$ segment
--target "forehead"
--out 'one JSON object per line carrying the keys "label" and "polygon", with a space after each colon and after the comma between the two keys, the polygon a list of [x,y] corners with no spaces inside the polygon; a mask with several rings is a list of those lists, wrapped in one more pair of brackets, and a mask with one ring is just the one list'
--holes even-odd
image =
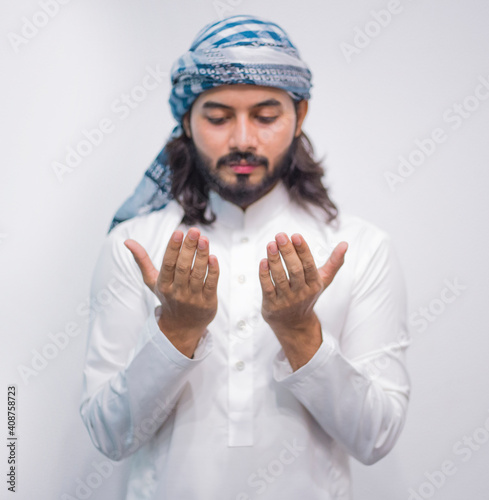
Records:
{"label": "forehead", "polygon": [[219,103],[232,108],[249,108],[265,102],[271,103],[275,102],[274,106],[285,108],[293,107],[293,100],[286,91],[273,87],[261,86],[246,84],[234,84],[232,85],[223,85],[207,90],[198,96],[194,104],[193,108],[202,108],[207,103]]}

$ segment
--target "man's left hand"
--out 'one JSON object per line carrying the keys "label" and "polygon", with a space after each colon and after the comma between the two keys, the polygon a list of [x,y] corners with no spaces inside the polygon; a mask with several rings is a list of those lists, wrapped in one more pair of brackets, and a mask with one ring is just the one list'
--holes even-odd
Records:
{"label": "man's left hand", "polygon": [[[291,365],[294,370],[307,363],[317,350],[322,342],[321,327],[313,308],[320,295],[331,283],[344,262],[344,257],[349,245],[343,241],[336,246],[326,263],[318,269],[306,241],[300,234],[293,234],[290,241],[285,233],[280,233],[267,246],[267,257],[260,262],[259,276],[263,294],[262,309],[262,316],[275,333]],[[281,261],[280,254],[284,260],[289,277],[288,278]]]}

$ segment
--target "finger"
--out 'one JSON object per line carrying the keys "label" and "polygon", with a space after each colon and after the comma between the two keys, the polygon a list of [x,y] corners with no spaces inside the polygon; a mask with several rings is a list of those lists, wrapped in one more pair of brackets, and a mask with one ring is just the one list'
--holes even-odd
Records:
{"label": "finger", "polygon": [[309,286],[321,279],[317,268],[313,257],[309,247],[307,243],[303,237],[299,234],[293,234],[291,238],[298,256],[301,261],[303,269],[305,281]]}
{"label": "finger", "polygon": [[190,271],[189,286],[190,290],[195,293],[202,293],[203,287],[208,265],[209,247],[209,243],[206,237],[201,236],[198,240],[197,248],[197,252],[192,270]]}
{"label": "finger", "polygon": [[271,274],[273,281],[275,285],[277,296],[281,293],[284,294],[290,292],[290,286],[289,281],[281,261],[279,252],[278,247],[274,240],[267,245],[267,256]]}
{"label": "finger", "polygon": [[160,270],[159,280],[159,284],[166,285],[170,285],[174,282],[174,277],[176,264],[183,238],[183,231],[176,230],[172,235],[169,241],[165,252]]}
{"label": "finger", "polygon": [[192,264],[197,246],[198,240],[201,232],[196,228],[190,228],[183,242],[183,244],[176,262],[173,285],[177,288],[188,289],[189,285],[189,280]]}
{"label": "finger", "polygon": [[215,298],[217,291],[217,287],[219,275],[220,270],[219,269],[218,258],[214,255],[209,255],[208,260],[208,270],[206,279],[204,285],[203,291],[203,295],[206,300],[210,300]]}
{"label": "finger", "polygon": [[302,262],[298,255],[294,246],[285,233],[278,233],[275,238],[279,249],[286,266],[289,277],[291,290],[294,290],[303,287],[305,282],[305,276]]}
{"label": "finger", "polygon": [[143,280],[146,285],[153,291],[159,274],[157,270],[154,266],[146,251],[139,243],[132,239],[124,240],[124,245],[130,250],[142,274]]}
{"label": "finger", "polygon": [[346,252],[348,248],[348,243],[342,240],[335,248],[330,256],[328,260],[319,270],[320,275],[324,285],[326,288],[332,282],[339,269],[340,269],[344,262],[344,257]]}
{"label": "finger", "polygon": [[270,276],[270,270],[267,259],[261,259],[259,267],[259,278],[262,290],[263,296],[266,299],[271,300],[276,297],[276,290]]}

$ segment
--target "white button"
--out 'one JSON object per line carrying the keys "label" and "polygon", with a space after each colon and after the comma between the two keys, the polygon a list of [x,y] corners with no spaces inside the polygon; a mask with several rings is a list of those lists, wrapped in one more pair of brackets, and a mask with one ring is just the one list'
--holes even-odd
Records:
{"label": "white button", "polygon": [[235,365],[236,369],[240,371],[244,370],[245,366],[245,363],[242,361],[238,361]]}
{"label": "white button", "polygon": [[244,236],[246,237],[242,237],[241,239],[241,243],[247,243],[249,241],[248,237]]}
{"label": "white button", "polygon": [[239,275],[238,278],[239,283],[241,283],[241,284],[245,282],[246,280],[246,279],[245,275]]}
{"label": "white button", "polygon": [[246,326],[246,322],[244,320],[240,320],[237,324],[238,329],[243,330],[244,330]]}

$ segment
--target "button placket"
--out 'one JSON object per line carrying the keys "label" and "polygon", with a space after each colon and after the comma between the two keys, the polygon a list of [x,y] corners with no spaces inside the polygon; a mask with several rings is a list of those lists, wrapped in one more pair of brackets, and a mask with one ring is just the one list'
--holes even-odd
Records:
{"label": "button placket", "polygon": [[252,368],[253,340],[247,319],[251,313],[252,302],[251,297],[251,283],[249,279],[253,265],[248,238],[237,229],[231,237],[232,244],[230,251],[230,275],[231,279],[229,291],[229,318],[231,322],[231,328],[228,347],[228,372],[229,376],[228,399],[229,422],[228,427],[228,446],[251,446],[253,442],[253,372]]}

